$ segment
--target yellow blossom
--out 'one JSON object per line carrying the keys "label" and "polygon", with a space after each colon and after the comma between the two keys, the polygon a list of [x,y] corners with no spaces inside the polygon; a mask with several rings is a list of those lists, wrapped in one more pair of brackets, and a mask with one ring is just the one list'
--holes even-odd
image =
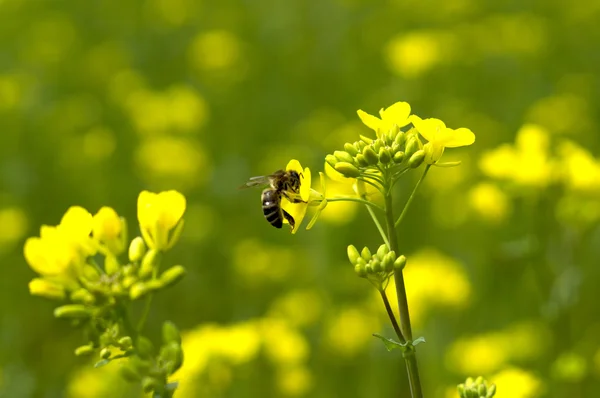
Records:
{"label": "yellow blossom", "polygon": [[368,114],[362,110],[358,110],[357,113],[362,122],[368,127],[374,130],[379,138],[395,126],[402,128],[410,123],[410,118],[411,106],[406,102],[397,102],[384,110],[383,107],[379,112],[381,118]]}
{"label": "yellow blossom", "polygon": [[138,219],[142,235],[148,246],[153,249],[160,250],[168,250],[175,244],[180,234],[183,227],[183,220],[182,218],[186,208],[186,199],[182,194],[173,190],[158,193],[158,194],[146,191],[142,191],[138,198]]}
{"label": "yellow blossom", "polygon": [[93,216],[93,225],[92,229],[94,238],[105,244],[110,251],[115,254],[120,254],[124,249],[125,245],[123,233],[124,233],[124,222],[118,215],[115,210],[109,207],[103,207]]}
{"label": "yellow blossom", "polygon": [[[309,168],[303,168],[298,160],[293,159],[288,162],[286,167],[286,171],[296,171],[300,176],[300,195],[301,203],[293,203],[283,196],[281,204],[282,209],[291,215],[295,222],[292,232],[294,234],[296,233],[306,213],[311,193],[311,173]],[[284,218],[284,223],[288,223],[287,219]]]}
{"label": "yellow blossom", "polygon": [[434,118],[422,119],[413,114],[410,119],[412,123],[423,137],[429,142],[422,147],[425,152],[425,162],[428,164],[435,164],[441,157],[445,148],[450,148],[466,146],[473,144],[475,140],[475,136],[472,131],[466,128],[453,129],[446,127],[443,121]]}

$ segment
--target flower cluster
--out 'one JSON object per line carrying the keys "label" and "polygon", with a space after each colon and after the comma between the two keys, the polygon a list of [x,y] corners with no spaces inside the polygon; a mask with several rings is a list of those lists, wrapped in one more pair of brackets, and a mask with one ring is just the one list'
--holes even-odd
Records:
{"label": "flower cluster", "polygon": [[[128,244],[127,223],[111,207],[103,207],[94,216],[81,206],[70,207],[57,226],[41,226],[40,237],[31,237],[25,242],[24,255],[31,268],[40,275],[29,283],[30,294],[64,302],[54,310],[55,317],[68,319],[85,330],[88,342],[75,350],[76,355],[99,354],[100,360],[96,366],[104,365],[115,359],[130,358],[121,368],[126,379],[141,381],[145,391],[154,391],[168,397],[174,387],[166,384],[167,378],[181,366],[183,355],[178,331],[172,323],[166,321],[163,327],[163,343],[157,355],[151,341],[141,334],[149,308],[151,294],[172,285],[181,279],[186,272],[184,266],[176,265],[160,272],[161,253],[172,248],[181,234],[186,203],[185,197],[176,191],[168,191],[157,194],[144,191],[138,197],[138,218],[141,234]],[[135,328],[129,318],[128,309],[131,303],[146,297],[146,308]],[[120,260],[125,253],[128,247],[127,261]]]}
{"label": "flower cluster", "polygon": [[491,398],[495,396],[496,390],[496,385],[494,384],[488,385],[487,381],[481,376],[475,379],[470,377],[466,379],[465,383],[459,384],[457,388],[460,398]]}

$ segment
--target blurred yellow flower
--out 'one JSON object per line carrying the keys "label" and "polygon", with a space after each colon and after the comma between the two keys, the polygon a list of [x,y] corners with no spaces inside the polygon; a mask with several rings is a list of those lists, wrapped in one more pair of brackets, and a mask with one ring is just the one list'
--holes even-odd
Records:
{"label": "blurred yellow flower", "polygon": [[[305,216],[309,202],[311,191],[311,173],[309,168],[303,168],[298,160],[293,159],[288,162],[286,167],[286,171],[296,171],[300,176],[300,198],[304,202],[298,203],[293,203],[283,196],[281,203],[281,208],[290,214],[294,220],[295,224],[292,230],[292,234],[295,234],[299,228]],[[288,223],[287,219],[284,218],[284,223]]]}
{"label": "blurred yellow flower", "polygon": [[574,191],[595,193],[600,191],[600,162],[588,151],[571,141],[564,141],[558,147],[558,152],[560,160],[560,166],[559,171],[566,187]]}
{"label": "blurred yellow flower", "polygon": [[285,366],[298,365],[306,361],[310,353],[310,345],[302,333],[285,321],[278,319],[264,319],[260,321],[261,335],[265,343],[264,348],[267,357],[276,365]]}
{"label": "blurred yellow flower", "polygon": [[422,31],[420,32],[410,32],[405,35],[393,38],[386,47],[386,55],[392,71],[407,78],[412,78],[419,77],[439,64],[444,60],[445,56],[444,52],[449,53],[448,45],[453,42],[450,35],[431,31]]}
{"label": "blurred yellow flower", "polygon": [[[339,355],[345,357],[352,357],[364,350],[373,339],[371,334],[381,327],[381,322],[371,311],[366,308],[354,307],[350,307],[338,310],[335,315],[329,320],[326,331],[326,337],[328,345]],[[381,300],[378,295],[379,300],[378,305],[381,306]]]}
{"label": "blurred yellow flower", "polygon": [[428,142],[423,148],[425,152],[425,162],[428,164],[435,164],[441,157],[445,148],[452,148],[472,145],[475,141],[475,136],[472,131],[466,128],[451,129],[446,127],[443,121],[434,118],[424,119],[412,114],[410,120],[419,132]]}
{"label": "blurred yellow flower", "polygon": [[[293,250],[287,247],[282,247],[267,245],[255,239],[245,239],[236,244],[233,250],[233,263],[236,280],[237,278],[246,286],[251,288],[262,287],[267,283],[272,282],[280,282],[291,276],[297,255]],[[279,260],[275,265],[272,260],[275,258]]]}
{"label": "blurred yellow flower", "polygon": [[[433,249],[423,249],[415,253],[407,256],[407,265],[404,271],[408,301],[410,305],[411,319],[414,325],[420,325],[425,321],[427,314],[431,309],[439,307],[460,309],[469,303],[471,294],[471,285],[462,264],[438,251]],[[395,285],[392,279],[386,290],[390,292],[395,292]],[[396,300],[391,300],[393,306],[397,306]],[[376,301],[381,301],[377,293]]]}
{"label": "blurred yellow flower", "polygon": [[468,196],[470,207],[480,216],[485,220],[490,222],[497,223],[503,221],[507,217],[511,210],[511,202],[506,194],[496,185],[492,183],[484,183],[486,182],[478,184],[471,189]]}
{"label": "blurred yellow flower", "polygon": [[543,384],[541,380],[530,372],[516,367],[511,367],[503,370],[488,379],[497,386],[497,392],[494,398],[533,398],[541,396],[543,392]]}
{"label": "blurred yellow flower", "polygon": [[22,208],[10,206],[0,209],[0,225],[4,226],[0,230],[0,245],[9,245],[20,241],[25,234],[27,229],[28,219]]}
{"label": "blurred yellow flower", "polygon": [[176,243],[182,230],[184,221],[183,217],[186,207],[186,199],[181,193],[172,190],[162,192],[158,194],[146,191],[142,191],[138,198],[138,219],[142,235],[148,246],[153,249],[160,250],[168,250]]}
{"label": "blurred yellow flower", "polygon": [[124,220],[120,217],[113,208],[104,206],[93,217],[93,224],[92,231],[94,238],[105,245],[111,253],[118,254],[122,253],[125,247],[124,226]]}
{"label": "blurred yellow flower", "polygon": [[406,102],[397,102],[385,109],[382,108],[379,112],[381,118],[368,114],[362,110],[358,110],[357,113],[362,122],[368,127],[374,130],[379,138],[395,126],[402,128],[410,123],[410,118],[411,106]]}
{"label": "blurred yellow flower", "polygon": [[277,386],[280,392],[286,396],[304,396],[309,391],[313,384],[313,380],[311,372],[304,366],[292,366],[288,367],[283,367],[277,371]]}
{"label": "blurred yellow flower", "polygon": [[549,153],[549,136],[547,131],[540,126],[528,124],[522,127],[517,134],[515,145],[504,144],[493,150],[484,153],[480,160],[480,167],[484,174],[490,177],[509,181],[521,186],[525,186],[537,188],[545,187],[554,180],[555,163]]}

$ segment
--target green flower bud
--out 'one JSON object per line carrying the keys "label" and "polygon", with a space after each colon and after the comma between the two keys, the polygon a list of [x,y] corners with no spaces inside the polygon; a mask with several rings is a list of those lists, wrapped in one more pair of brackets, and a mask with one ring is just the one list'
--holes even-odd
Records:
{"label": "green flower bud", "polygon": [[118,344],[119,346],[122,350],[126,350],[132,347],[133,344],[132,339],[130,336],[124,336],[118,340]]}
{"label": "green flower bud", "polygon": [[102,359],[106,359],[110,358],[111,354],[111,350],[105,347],[100,352],[100,356]]}
{"label": "green flower bud", "polygon": [[366,159],[362,153],[358,153],[360,154],[356,155],[355,160],[356,164],[361,167],[366,167],[369,165]]}
{"label": "green flower bud", "polygon": [[126,293],[125,288],[120,284],[113,284],[110,289],[111,293],[115,296],[119,296],[127,294]]}
{"label": "green flower bud", "polygon": [[466,395],[465,388],[464,384],[460,384],[457,386],[457,390],[460,398],[466,398]]}
{"label": "green flower bud", "polygon": [[405,267],[407,259],[406,258],[404,255],[399,255],[394,262],[394,270],[396,271],[400,271]]}
{"label": "green flower bud", "polygon": [[334,166],[335,170],[339,172],[346,177],[352,178],[356,178],[360,175],[360,171],[353,164],[346,162],[339,162]]}
{"label": "green flower bud", "polygon": [[141,380],[141,376],[133,366],[132,367],[129,363],[125,363],[120,366],[119,370],[122,377],[126,380],[130,382],[137,382],[137,381]]}
{"label": "green flower bud", "polygon": [[362,152],[367,145],[368,144],[363,141],[358,141],[354,144],[357,144],[359,151],[360,152]]}
{"label": "green flower bud", "polygon": [[372,263],[370,262],[366,264],[365,269],[367,274],[371,274],[375,272],[373,270]]}
{"label": "green flower bud", "polygon": [[355,273],[360,277],[363,278],[365,278],[367,274],[366,265],[363,263],[357,263],[354,268]]}
{"label": "green flower bud", "polygon": [[391,150],[392,156],[396,153],[401,150],[401,146],[394,142],[391,146]]}
{"label": "green flower bud", "polygon": [[129,295],[131,299],[132,300],[136,300],[142,297],[150,291],[144,282],[137,282],[130,287],[129,291]]}
{"label": "green flower bud", "polygon": [[379,151],[379,159],[382,164],[389,164],[391,161],[391,155],[389,149],[386,147],[381,147]]}
{"label": "green flower bud", "polygon": [[474,384],[479,385],[485,382],[483,376],[479,376],[475,379]]}
{"label": "green flower bud", "polygon": [[496,392],[496,385],[494,384],[492,384],[488,389],[486,398],[490,398],[494,397],[494,396]]}
{"label": "green flower bud", "polygon": [[373,141],[374,140],[370,138],[362,135],[360,135],[361,140],[365,143],[367,144],[371,144]]}
{"label": "green flower bud", "polygon": [[68,304],[70,305],[65,305],[58,307],[54,310],[54,316],[57,318],[86,318],[91,316],[91,312],[84,305],[78,304]]}
{"label": "green flower bud", "polygon": [[82,269],[83,278],[88,281],[95,282],[93,281],[98,281],[100,278],[100,274],[97,268],[96,267],[89,264],[85,264]]}
{"label": "green flower bud", "polygon": [[152,274],[154,270],[158,265],[161,257],[159,251],[154,249],[150,249],[143,258],[139,272],[140,278],[144,279],[148,278]]}
{"label": "green flower bud", "polygon": [[360,254],[354,245],[349,245],[347,248],[347,253],[349,260],[352,264],[356,264],[358,259],[360,256]]}
{"label": "green flower bud", "polygon": [[178,329],[174,323],[170,321],[164,321],[162,328],[162,335],[164,343],[174,342],[181,345],[181,338],[180,333]]}
{"label": "green flower bud", "polygon": [[384,257],[382,261],[384,271],[388,272],[392,272],[394,268],[394,262],[396,259],[396,255],[394,251],[389,251]]}
{"label": "green flower bud", "polygon": [[382,244],[378,249],[377,252],[377,256],[381,261],[383,258],[390,250],[386,244]]}
{"label": "green flower bud", "polygon": [[396,144],[401,147],[406,141],[406,134],[400,131],[395,137],[394,142]]}
{"label": "green flower bud", "polygon": [[380,139],[378,139],[373,142],[372,146],[375,153],[379,153],[379,151],[384,145],[383,141]]}
{"label": "green flower bud", "polygon": [[35,278],[29,282],[29,290],[32,295],[40,296],[46,298],[60,300],[64,300],[66,296],[65,289],[63,285],[57,282],[51,281],[41,278]]}
{"label": "green flower bud", "polygon": [[484,383],[480,383],[477,388],[477,392],[479,397],[487,397],[487,387]]}
{"label": "green flower bud", "polygon": [[335,158],[339,161],[342,162],[346,162],[352,164],[354,160],[352,156],[352,155],[347,152],[343,151],[335,151],[334,154]]}
{"label": "green flower bud", "polygon": [[76,348],[75,351],[75,355],[78,356],[86,356],[91,354],[94,352],[94,348],[92,344],[87,344],[89,345],[84,345]]}
{"label": "green flower bud", "polygon": [[145,393],[149,393],[156,390],[160,387],[160,384],[155,378],[151,377],[144,377],[142,380],[142,386],[143,390]]}
{"label": "green flower bud", "polygon": [[124,288],[129,289],[134,283],[138,281],[138,280],[137,276],[126,276],[121,283]]}
{"label": "green flower bud", "polygon": [[167,373],[170,374],[174,373],[176,370],[180,368],[183,362],[183,352],[180,344],[175,342],[171,342],[162,347],[160,355],[161,359],[166,363]]}
{"label": "green flower bud", "polygon": [[108,254],[105,258],[104,264],[104,268],[105,272],[109,275],[112,275],[118,272],[121,268],[117,258],[113,255],[112,254]]}
{"label": "green flower bud", "polygon": [[128,276],[138,275],[137,274],[136,267],[131,264],[126,264],[128,265],[124,265],[122,268],[123,275]]}
{"label": "green flower bud", "polygon": [[392,145],[396,137],[400,131],[400,129],[397,125],[393,125],[390,129],[384,136],[384,140],[386,145]]}
{"label": "green flower bud", "polygon": [[[356,150],[356,154],[354,156],[357,154],[362,152],[361,142],[359,141],[357,141],[352,144],[355,150]],[[365,145],[367,144],[362,143]]]}
{"label": "green flower bud", "polygon": [[95,301],[95,296],[86,289],[84,288],[79,288],[71,293],[70,295],[70,299],[75,302],[90,305],[94,303]]}
{"label": "green flower bud", "polygon": [[162,289],[162,288],[166,286],[163,283],[160,279],[152,279],[145,282],[145,283],[148,290],[150,292]]}
{"label": "green flower bud", "polygon": [[135,349],[138,354],[141,358],[150,358],[152,355],[154,351],[154,347],[151,341],[147,338],[143,336],[139,336],[136,342]]}
{"label": "green flower bud", "polygon": [[180,265],[175,265],[162,273],[160,277],[160,281],[164,287],[170,286],[176,283],[184,277],[186,273],[186,269]]}
{"label": "green flower bud", "polygon": [[402,163],[405,158],[405,153],[401,151],[395,153],[393,159],[394,163],[398,164]]}
{"label": "green flower bud", "polygon": [[377,164],[379,160],[377,155],[371,146],[368,146],[363,149],[363,155],[369,165],[373,165]]}
{"label": "green flower bud", "polygon": [[325,158],[326,162],[332,167],[335,167],[335,165],[338,161],[336,157],[334,155],[328,154]]}
{"label": "green flower bud", "polygon": [[382,262],[377,258],[374,258],[370,263],[371,267],[373,272],[378,273],[378,272],[382,272],[383,270]]}
{"label": "green flower bud", "polygon": [[345,143],[344,146],[344,150],[351,156],[356,156],[356,153],[357,155],[359,151],[357,149],[353,144],[349,143]]}
{"label": "green flower bud", "polygon": [[425,153],[423,150],[419,150],[413,154],[410,158],[408,162],[409,167],[413,168],[417,168],[418,167],[423,163],[425,157]]}
{"label": "green flower bud", "polygon": [[408,138],[406,143],[405,150],[406,157],[411,157],[414,153],[420,149],[418,140],[416,136],[413,135],[409,138]]}
{"label": "green flower bud", "polygon": [[367,262],[371,261],[372,255],[368,247],[364,247],[361,252],[361,257]]}
{"label": "green flower bud", "polygon": [[138,236],[132,240],[129,246],[128,255],[130,262],[137,262],[141,260],[144,256],[146,252],[146,246],[143,238]]}

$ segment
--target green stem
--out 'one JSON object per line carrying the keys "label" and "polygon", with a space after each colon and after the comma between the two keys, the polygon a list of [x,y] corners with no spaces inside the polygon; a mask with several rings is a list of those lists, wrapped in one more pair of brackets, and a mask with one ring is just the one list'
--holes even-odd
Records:
{"label": "green stem", "polygon": [[[412,334],[408,304],[404,279],[402,270],[398,270],[394,272],[400,319],[400,329],[403,336],[409,344],[412,340]],[[412,398],[423,398],[416,356],[413,348],[410,353],[404,355],[406,365],[407,369]],[[400,252],[394,221],[393,208],[393,204],[391,192],[385,195],[385,206],[388,237],[390,244],[390,249],[399,255]]]}
{"label": "green stem", "polygon": [[336,197],[334,198],[327,198],[328,203],[329,202],[338,202],[342,201],[355,202],[364,204],[368,207],[371,207],[376,209],[382,212],[383,213],[384,212],[384,208],[370,201],[361,198],[353,197]]}
{"label": "green stem", "polygon": [[403,345],[406,341],[400,329],[395,316],[388,299],[384,289],[378,289],[381,296],[388,315],[398,338]]}
{"label": "green stem", "polygon": [[[143,311],[136,328],[138,334],[141,334],[146,322],[147,318],[149,314],[153,295],[151,291],[147,296],[145,302]],[[158,272],[160,263],[155,263],[152,274],[152,280],[156,279]]]}
{"label": "green stem", "polygon": [[395,227],[396,227],[400,224],[404,217],[411,203],[414,198],[417,191],[428,172],[430,167],[430,165],[426,165],[425,169],[421,177],[415,186],[399,217],[393,225]]}
{"label": "green stem", "polygon": [[390,248],[390,244],[386,234],[382,226],[373,210],[368,206],[366,206],[367,209],[377,228],[386,245]]}
{"label": "green stem", "polygon": [[383,192],[383,188],[382,190],[383,183],[380,183],[380,185],[378,185],[371,181],[363,177],[357,177],[356,179],[372,186],[380,192],[384,193]]}

